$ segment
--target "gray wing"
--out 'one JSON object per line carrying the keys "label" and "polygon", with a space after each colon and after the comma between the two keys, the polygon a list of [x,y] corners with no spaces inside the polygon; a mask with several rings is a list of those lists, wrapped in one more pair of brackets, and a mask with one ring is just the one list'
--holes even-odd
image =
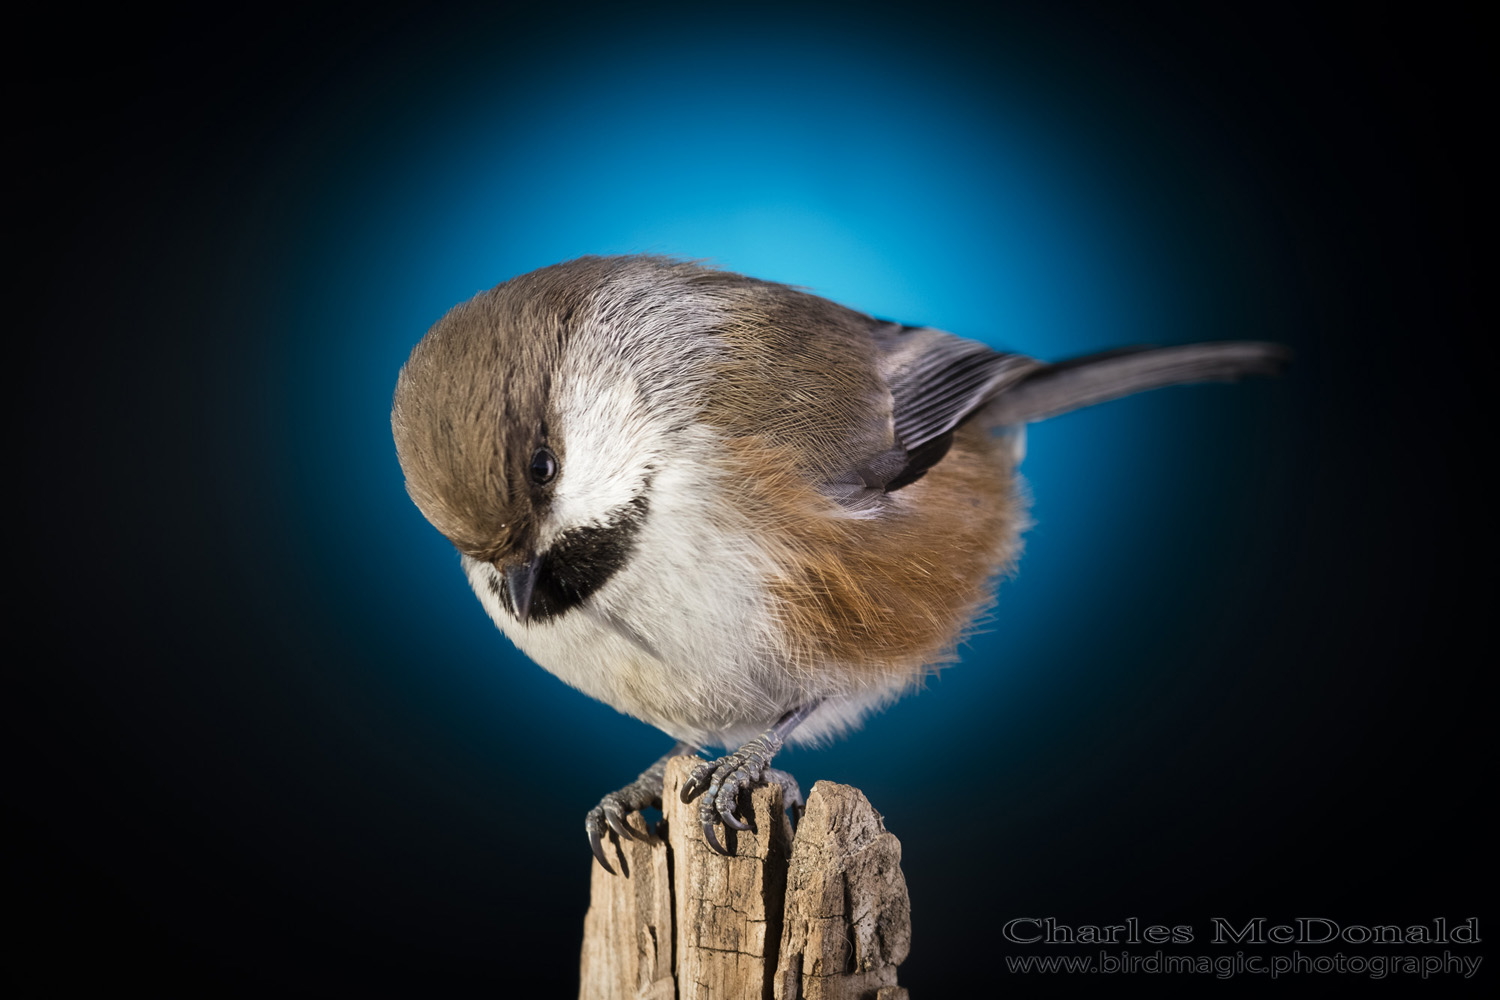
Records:
{"label": "gray wing", "polygon": [[1047,365],[1024,355],[997,352],[982,344],[933,329],[880,323],[871,331],[880,350],[879,371],[891,391],[894,447],[874,456],[831,486],[828,493],[853,512],[879,510],[881,497],[916,481],[947,454],[955,428],[982,409],[987,423],[998,426],[1025,424],[1146,390],[1185,383],[1234,380],[1247,375],[1273,375],[1282,372],[1291,354],[1284,346],[1266,342],[1210,342],[1163,348],[1125,348]]}
{"label": "gray wing", "polygon": [[911,453],[946,435],[991,400],[1041,366],[1039,361],[1023,355],[997,352],[983,344],[934,329],[902,327],[896,335],[887,334],[881,372],[892,394],[895,441]]}
{"label": "gray wing", "polygon": [[893,447],[874,456],[831,486],[829,493],[852,510],[876,509],[880,497],[915,482],[947,453],[955,428],[1042,364],[1028,356],[997,352],[982,344],[935,329],[883,323],[871,330],[878,349],[878,369],[891,394]]}

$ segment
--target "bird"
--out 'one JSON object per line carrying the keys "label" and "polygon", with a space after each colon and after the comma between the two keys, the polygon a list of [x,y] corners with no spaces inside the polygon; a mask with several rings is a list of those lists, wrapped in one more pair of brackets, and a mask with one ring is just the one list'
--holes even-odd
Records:
{"label": "bird", "polygon": [[802,289],[671,256],[633,254],[581,257],[516,276],[450,309],[416,344],[396,379],[391,418],[396,453],[411,501],[457,551],[468,581],[491,620],[523,653],[567,684],[673,737],[675,745],[628,786],[604,796],[585,816],[585,835],[598,862],[612,872],[603,844],[642,836],[623,820],[631,811],[660,806],[667,760],[719,747],[726,755],[696,762],[683,791],[712,850],[727,854],[714,827],[749,829],[737,805],[741,790],[767,780],[781,781],[791,809],[802,802],[796,781],[771,765],[785,743],[819,743],[841,736],[954,659],[957,647],[1018,557],[1029,506],[1018,473],[1028,424],[1072,410],[1167,385],[1280,373],[1290,353],[1275,342],[1237,341],[1127,348],[1050,363],[928,327],[877,319]]}

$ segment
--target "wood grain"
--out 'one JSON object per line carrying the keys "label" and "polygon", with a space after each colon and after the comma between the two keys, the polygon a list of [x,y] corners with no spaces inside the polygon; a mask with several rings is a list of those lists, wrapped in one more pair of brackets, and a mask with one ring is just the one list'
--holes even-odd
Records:
{"label": "wood grain", "polygon": [[[743,814],[753,815],[755,833],[719,829],[719,836],[734,855],[726,858],[709,850],[697,825],[697,803],[682,805],[679,792],[693,761],[685,757],[670,761],[665,778],[663,821],[650,843],[631,841],[610,847],[627,874],[613,877],[593,864],[591,904],[584,923],[580,998],[590,1000],[905,1000],[907,992],[896,984],[896,969],[910,949],[910,906],[900,864],[900,845],[859,789],[828,782],[815,784],[795,836],[783,809],[781,786],[771,785],[747,792]],[[630,815],[632,829],[647,832],[641,815]]]}

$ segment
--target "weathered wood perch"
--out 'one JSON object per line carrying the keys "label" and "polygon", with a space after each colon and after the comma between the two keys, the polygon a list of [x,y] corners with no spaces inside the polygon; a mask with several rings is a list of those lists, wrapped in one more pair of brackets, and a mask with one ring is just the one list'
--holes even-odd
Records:
{"label": "weathered wood perch", "polygon": [[[697,820],[697,803],[682,805],[679,792],[694,761],[684,756],[668,763],[664,793],[664,840],[622,842],[614,851],[627,877],[609,875],[594,862],[590,906],[584,922],[580,1000],[907,1000],[907,991],[896,985],[896,968],[909,954],[910,904],[900,864],[900,845],[858,788],[821,781],[813,786],[795,835],[783,810],[780,786],[757,787],[750,795],[756,833],[717,829],[733,857],[718,856],[705,845]],[[646,830],[640,814],[628,818],[636,830]]]}

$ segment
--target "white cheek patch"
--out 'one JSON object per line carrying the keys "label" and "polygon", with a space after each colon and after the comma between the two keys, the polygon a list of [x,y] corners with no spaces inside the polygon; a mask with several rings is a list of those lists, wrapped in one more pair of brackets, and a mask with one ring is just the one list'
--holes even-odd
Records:
{"label": "white cheek patch", "polygon": [[572,372],[561,382],[566,388],[558,401],[563,455],[549,513],[538,541],[545,545],[567,528],[604,523],[607,514],[638,497],[655,462],[659,432],[653,427],[634,378],[609,371],[609,367],[602,366],[590,372]]}

